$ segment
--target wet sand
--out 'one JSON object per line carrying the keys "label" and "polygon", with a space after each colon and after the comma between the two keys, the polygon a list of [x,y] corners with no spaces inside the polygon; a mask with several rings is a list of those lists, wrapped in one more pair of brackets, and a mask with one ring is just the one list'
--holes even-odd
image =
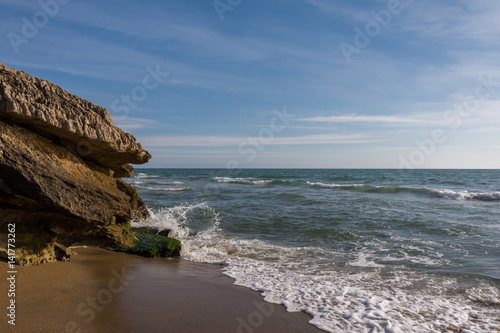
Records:
{"label": "wet sand", "polygon": [[[288,313],[283,306],[263,302],[259,293],[243,287],[235,286],[232,279],[222,274],[220,265],[200,264],[174,259],[150,259],[92,248],[76,248],[71,261],[64,263],[51,263],[36,267],[18,267],[16,286],[16,327],[12,331],[21,332],[161,332],[196,333],[225,332],[248,333],[265,332],[290,333],[324,332],[307,323],[311,318],[306,313]],[[10,331],[6,318],[7,290],[5,278],[0,285],[0,303],[3,310],[0,331]],[[7,273],[7,262],[0,262],[0,269]]]}

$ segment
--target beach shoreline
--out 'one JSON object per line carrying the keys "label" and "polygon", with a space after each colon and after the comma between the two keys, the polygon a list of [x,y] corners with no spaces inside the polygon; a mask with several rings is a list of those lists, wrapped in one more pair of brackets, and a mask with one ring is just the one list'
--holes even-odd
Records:
{"label": "beach shoreline", "polygon": [[[75,254],[70,262],[49,263],[39,266],[17,267],[16,294],[16,326],[8,325],[5,314],[0,326],[20,332],[107,332],[111,331],[130,332],[323,332],[307,322],[312,318],[306,313],[288,313],[284,306],[264,302],[259,293],[247,288],[234,285],[231,278],[223,275],[219,265],[194,263],[179,259],[147,258],[100,249],[79,247],[71,249]],[[3,289],[0,299],[2,305],[9,301]],[[7,272],[7,262],[1,262],[2,271]]]}

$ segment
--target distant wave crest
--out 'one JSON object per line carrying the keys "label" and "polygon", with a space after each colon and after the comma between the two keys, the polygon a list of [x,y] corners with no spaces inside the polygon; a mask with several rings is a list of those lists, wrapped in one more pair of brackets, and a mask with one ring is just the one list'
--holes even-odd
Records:
{"label": "distant wave crest", "polygon": [[250,177],[246,178],[242,178],[222,177],[215,177],[212,179],[220,183],[230,183],[246,185],[278,185],[282,184],[283,185],[290,184],[291,182],[292,181],[284,180],[272,180],[274,179],[266,180],[258,179]]}
{"label": "distant wave crest", "polygon": [[261,185],[272,186],[276,185],[289,186],[302,186],[306,184],[313,188],[318,188],[342,190],[347,190],[373,193],[392,194],[405,192],[420,195],[425,195],[433,197],[451,200],[457,200],[500,201],[500,192],[478,192],[463,190],[441,189],[437,188],[388,185],[379,186],[367,184],[351,183],[340,184],[338,183],[327,183],[307,181],[291,180],[269,179],[259,179],[251,177],[244,178],[230,177],[214,177],[213,180],[222,183],[227,183],[245,185]]}
{"label": "distant wave crest", "polygon": [[436,192],[439,197],[447,199],[456,200],[470,200],[491,201],[496,201],[500,200],[500,192],[481,193],[481,192],[457,191],[446,189],[435,189],[430,191]]}
{"label": "distant wave crest", "polygon": [[460,191],[448,189],[438,189],[423,187],[393,186],[376,186],[364,184],[330,184],[318,182],[308,182],[306,183],[312,187],[321,188],[332,188],[348,190],[355,190],[374,193],[392,193],[409,192],[411,193],[428,195],[445,199],[454,200],[469,200],[492,201],[500,200],[500,192],[479,192],[465,191],[467,190]]}

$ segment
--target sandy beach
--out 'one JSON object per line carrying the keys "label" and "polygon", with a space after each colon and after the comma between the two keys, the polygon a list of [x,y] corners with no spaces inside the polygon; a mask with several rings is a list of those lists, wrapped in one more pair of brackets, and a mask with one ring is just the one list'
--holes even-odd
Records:
{"label": "sandy beach", "polygon": [[[8,325],[4,313],[0,331],[33,332],[235,332],[241,333],[260,332],[322,332],[308,323],[310,317],[304,313],[288,313],[283,306],[264,302],[258,292],[246,288],[233,285],[233,280],[222,274],[219,265],[200,264],[174,259],[152,259],[92,248],[75,248],[73,258],[70,262],[51,263],[33,267],[18,267],[16,286],[16,326]],[[7,304],[6,285],[2,279],[1,305]],[[1,262],[0,267],[7,273],[7,263]]]}

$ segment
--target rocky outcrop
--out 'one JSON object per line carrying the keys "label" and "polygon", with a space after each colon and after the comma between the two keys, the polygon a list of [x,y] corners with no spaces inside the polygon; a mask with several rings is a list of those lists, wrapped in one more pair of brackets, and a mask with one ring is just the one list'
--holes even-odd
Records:
{"label": "rocky outcrop", "polygon": [[130,164],[144,164],[152,157],[131,135],[114,126],[108,111],[72,94],[53,84],[0,64],[0,251],[6,248],[5,238],[9,224],[16,224],[16,261],[22,264],[36,264],[47,261],[63,260],[70,255],[65,247],[76,243],[116,248],[131,245],[130,235],[126,231],[134,214],[140,217],[148,215],[145,206],[133,187],[118,178],[132,176],[133,169]]}
{"label": "rocky outcrop", "polygon": [[0,64],[1,79],[0,84],[0,113],[13,121],[57,138],[59,142],[71,151],[75,152],[89,160],[114,171],[116,177],[131,176],[132,169],[127,163],[144,164],[151,158],[151,154],[144,150],[141,144],[137,143],[134,137],[113,125],[111,117],[106,109],[69,93],[60,87],[42,79],[35,78],[27,74]]}

